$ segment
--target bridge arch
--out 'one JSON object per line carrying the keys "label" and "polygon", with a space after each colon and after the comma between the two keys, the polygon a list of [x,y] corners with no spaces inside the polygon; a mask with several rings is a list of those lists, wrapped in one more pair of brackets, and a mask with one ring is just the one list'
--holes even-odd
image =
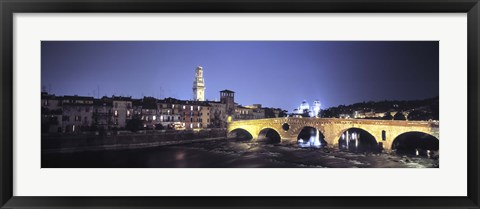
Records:
{"label": "bridge arch", "polygon": [[248,131],[242,128],[238,128],[231,131],[227,134],[227,138],[235,139],[246,140],[253,140],[253,135]]}
{"label": "bridge arch", "polygon": [[317,127],[307,125],[301,128],[296,137],[297,143],[307,143],[310,139],[312,137],[316,137],[318,133],[318,136],[320,144],[319,146],[325,146],[328,144],[325,139],[325,136],[320,129],[316,128]]}
{"label": "bridge arch", "polygon": [[398,154],[411,155],[415,155],[431,157],[431,156],[438,155],[439,145],[439,139],[436,137],[428,133],[417,131],[410,131],[397,135],[399,136],[395,137],[390,148]]}
{"label": "bridge arch", "polygon": [[263,128],[259,133],[257,139],[257,141],[261,142],[272,143],[280,143],[282,139],[280,133],[276,130],[273,128]]}
{"label": "bridge arch", "polygon": [[382,145],[379,145],[378,141],[372,133],[364,129],[355,127],[351,127],[341,131],[337,138],[338,144],[339,149],[346,150],[353,152],[379,152]]}

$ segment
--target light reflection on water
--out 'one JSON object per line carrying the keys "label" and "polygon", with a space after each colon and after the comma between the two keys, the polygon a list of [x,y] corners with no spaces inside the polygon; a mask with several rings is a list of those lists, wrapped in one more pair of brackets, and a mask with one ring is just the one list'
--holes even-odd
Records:
{"label": "light reflection on water", "polygon": [[90,167],[123,168],[235,168],[263,167],[268,168],[319,167],[344,167],[348,168],[359,167],[438,167],[438,160],[419,158],[408,158],[386,154],[374,155],[356,154],[334,150],[306,148],[300,148],[290,144],[270,144],[247,141],[225,140],[205,142],[174,146],[166,146],[140,149],[124,150],[100,151],[54,154],[42,154],[42,167],[81,167],[86,168]]}

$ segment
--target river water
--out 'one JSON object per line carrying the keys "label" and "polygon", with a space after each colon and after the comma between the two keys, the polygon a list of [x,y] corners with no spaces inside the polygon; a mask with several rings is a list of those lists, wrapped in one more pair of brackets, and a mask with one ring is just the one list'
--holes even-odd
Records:
{"label": "river water", "polygon": [[67,153],[42,153],[42,168],[256,168],[372,168],[435,168],[439,166],[438,160],[412,156],[400,156],[392,154],[376,154],[354,153],[332,149],[301,148],[290,144],[266,144],[266,143],[225,139],[221,140],[193,143],[187,144],[123,150],[90,151]]}

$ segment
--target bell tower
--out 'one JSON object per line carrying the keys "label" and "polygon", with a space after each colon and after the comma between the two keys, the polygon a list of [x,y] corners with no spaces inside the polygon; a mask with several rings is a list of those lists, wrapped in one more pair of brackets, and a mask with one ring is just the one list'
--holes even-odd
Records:
{"label": "bell tower", "polygon": [[203,77],[203,69],[201,66],[197,66],[195,70],[195,79],[193,83],[193,100],[196,101],[205,101],[205,85]]}

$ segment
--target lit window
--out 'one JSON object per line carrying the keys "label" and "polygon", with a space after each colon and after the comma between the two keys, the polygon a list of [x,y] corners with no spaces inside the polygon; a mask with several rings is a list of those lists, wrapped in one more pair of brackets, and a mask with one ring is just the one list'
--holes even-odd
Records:
{"label": "lit window", "polygon": [[175,105],[173,103],[172,108],[173,110],[175,106]]}
{"label": "lit window", "polygon": [[117,117],[118,115],[118,111],[116,109],[114,112],[114,116]]}
{"label": "lit window", "polygon": [[160,116],[160,121],[163,121],[163,116]]}
{"label": "lit window", "polygon": [[200,123],[197,123],[197,127],[200,127]]}
{"label": "lit window", "polygon": [[156,116],[154,116],[156,115],[152,116],[152,118],[155,122],[156,119]]}
{"label": "lit window", "polygon": [[200,106],[199,107],[198,105],[197,110],[200,110]]}
{"label": "lit window", "polygon": [[131,116],[129,115],[131,114],[129,110],[127,110],[127,117]]}
{"label": "lit window", "polygon": [[190,110],[193,111],[193,106],[191,106]]}
{"label": "lit window", "polygon": [[193,124],[190,124],[190,128],[193,128]]}
{"label": "lit window", "polygon": [[185,105],[184,104],[183,109],[185,109]]}

